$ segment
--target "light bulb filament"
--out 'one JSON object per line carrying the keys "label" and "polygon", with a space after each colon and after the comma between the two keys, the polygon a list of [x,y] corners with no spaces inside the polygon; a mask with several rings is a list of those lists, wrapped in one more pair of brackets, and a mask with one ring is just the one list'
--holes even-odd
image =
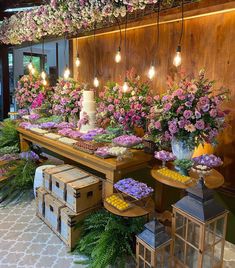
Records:
{"label": "light bulb filament", "polygon": [[151,81],[155,75],[155,69],[153,65],[152,65],[149,70],[148,72],[148,76]]}

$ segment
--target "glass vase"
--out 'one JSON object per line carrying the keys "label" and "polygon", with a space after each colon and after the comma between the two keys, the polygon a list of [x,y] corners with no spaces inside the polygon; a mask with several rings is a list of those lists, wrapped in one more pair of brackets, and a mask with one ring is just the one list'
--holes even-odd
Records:
{"label": "glass vase", "polygon": [[175,155],[178,160],[185,159],[191,159],[194,151],[192,148],[190,148],[188,144],[184,140],[173,138],[171,142],[172,151],[174,155]]}

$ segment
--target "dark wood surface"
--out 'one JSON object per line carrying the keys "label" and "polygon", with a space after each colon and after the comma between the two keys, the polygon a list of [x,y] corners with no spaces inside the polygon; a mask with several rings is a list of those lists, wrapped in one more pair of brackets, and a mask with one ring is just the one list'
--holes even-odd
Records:
{"label": "dark wood surface", "polygon": [[[208,78],[213,79],[217,81],[216,87],[224,86],[231,89],[231,100],[225,106],[231,110],[230,117],[230,124],[219,138],[219,144],[214,152],[223,159],[224,164],[220,171],[225,176],[225,182],[224,187],[230,191],[235,193],[235,180],[234,176],[235,156],[235,110],[234,106],[235,100],[235,16],[235,10],[227,12],[227,9],[235,8],[235,1],[208,1],[202,0],[201,2],[193,4],[196,9],[187,11],[183,39],[182,48],[182,55],[183,59],[182,68],[188,75],[196,75],[201,68],[206,68]],[[134,29],[127,31],[127,56],[128,66],[136,69],[138,74],[145,76],[153,58],[158,57],[157,73],[152,86],[155,93],[163,93],[167,90],[166,81],[167,75],[175,76],[176,70],[172,63],[179,37],[180,27],[180,23],[176,20],[180,17],[179,8],[174,11],[170,10],[161,16],[162,23],[160,27],[160,43],[158,53],[156,50],[156,26],[151,26]],[[112,80],[123,82],[125,69],[124,44],[122,46],[122,62],[117,65],[114,61],[114,56],[118,47],[119,39],[119,32],[114,33],[106,33],[98,35],[96,40],[97,48],[97,61],[98,75],[102,87],[107,81]],[[81,63],[79,70],[79,76],[74,68],[74,77],[79,79],[80,81],[92,84],[93,78],[93,36],[81,37],[78,41],[78,48],[80,53]],[[146,23],[150,25],[156,22],[156,16],[150,16]],[[222,9],[224,13],[205,15],[206,13],[222,11]],[[138,22],[132,26],[140,26],[146,22]],[[76,51],[74,48],[74,60]]]}

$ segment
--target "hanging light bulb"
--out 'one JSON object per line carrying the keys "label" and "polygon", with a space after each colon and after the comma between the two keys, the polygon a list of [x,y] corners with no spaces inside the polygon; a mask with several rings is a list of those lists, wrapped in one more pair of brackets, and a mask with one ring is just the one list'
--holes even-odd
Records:
{"label": "hanging light bulb", "polygon": [[123,88],[122,89],[125,94],[128,90],[129,88],[126,78],[125,81],[123,85]]}
{"label": "hanging light bulb", "polygon": [[181,47],[179,44],[176,51],[176,54],[173,61],[174,66],[178,67],[179,66],[180,66],[182,62],[181,53]]}
{"label": "hanging light bulb", "polygon": [[67,65],[66,64],[66,68],[64,72],[64,79],[67,80],[68,79],[70,75],[70,71]]}
{"label": "hanging light bulb", "polygon": [[93,83],[94,87],[96,87],[96,89],[99,85],[99,81],[97,77],[95,77]]}
{"label": "hanging light bulb", "polygon": [[155,68],[152,64],[148,72],[148,76],[151,81],[155,75]]}
{"label": "hanging light bulb", "polygon": [[30,61],[28,65],[29,72],[30,71],[31,71],[33,67],[31,60]]}
{"label": "hanging light bulb", "polygon": [[47,84],[47,83],[46,79],[44,79],[43,78],[42,83],[45,87]]}
{"label": "hanging light bulb", "polygon": [[77,68],[78,67],[79,67],[81,63],[80,60],[79,54],[78,53],[75,63]]}
{"label": "hanging light bulb", "polygon": [[34,75],[36,71],[34,67],[32,67],[31,70],[30,70],[32,75]]}
{"label": "hanging light bulb", "polygon": [[46,78],[46,72],[44,71],[42,71],[41,76],[41,77],[44,81]]}
{"label": "hanging light bulb", "polygon": [[115,62],[118,63],[121,61],[121,51],[120,46],[115,56]]}

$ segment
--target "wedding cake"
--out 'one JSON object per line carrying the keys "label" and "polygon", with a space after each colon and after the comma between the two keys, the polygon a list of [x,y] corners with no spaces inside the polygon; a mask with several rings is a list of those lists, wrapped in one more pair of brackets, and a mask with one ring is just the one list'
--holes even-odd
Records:
{"label": "wedding cake", "polygon": [[90,91],[84,90],[83,92],[82,109],[80,113],[80,132],[85,133],[91,130],[96,128],[96,103],[94,97],[94,91]]}

